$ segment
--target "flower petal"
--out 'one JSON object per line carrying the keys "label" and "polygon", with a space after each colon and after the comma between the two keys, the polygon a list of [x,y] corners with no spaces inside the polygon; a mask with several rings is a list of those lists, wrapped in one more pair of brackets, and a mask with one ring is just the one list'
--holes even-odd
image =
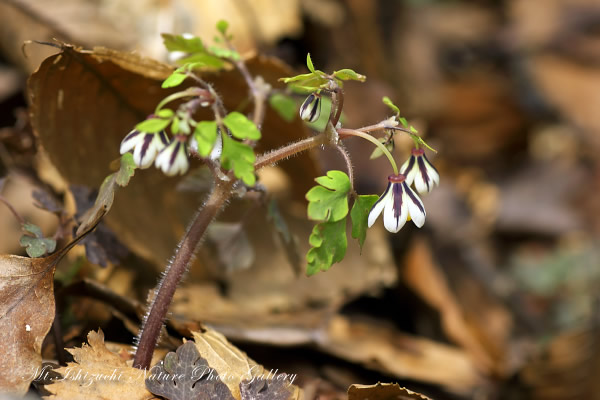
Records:
{"label": "flower petal", "polygon": [[368,228],[372,227],[384,208],[386,203],[390,199],[386,199],[391,195],[390,189],[392,184],[388,183],[386,190],[373,206],[370,211],[368,217]]}
{"label": "flower petal", "polygon": [[418,168],[416,168],[416,157],[412,154],[409,159],[404,163],[400,169],[401,173],[406,176],[405,182],[410,186],[413,182],[417,173]]}
{"label": "flower petal", "polygon": [[403,187],[403,197],[406,204],[405,206],[408,210],[408,214],[412,220],[415,225],[420,228],[424,225],[426,216],[426,212],[422,202],[416,193],[405,183],[402,183]]}
{"label": "flower petal", "polygon": [[133,156],[135,162],[137,166],[143,169],[149,167],[153,162],[157,152],[156,148],[152,144],[154,138],[154,134],[145,134],[143,137],[141,142],[135,147]]}
{"label": "flower petal", "polygon": [[135,148],[137,144],[139,144],[143,139],[143,133],[137,130],[133,130],[123,139],[120,145],[120,154],[123,154]]}
{"label": "flower petal", "polygon": [[396,233],[405,225],[408,215],[408,209],[404,203],[403,205],[403,185],[407,185],[404,182],[402,183],[392,183],[390,192],[391,194],[391,200],[386,202],[384,210],[384,226],[389,232]]}

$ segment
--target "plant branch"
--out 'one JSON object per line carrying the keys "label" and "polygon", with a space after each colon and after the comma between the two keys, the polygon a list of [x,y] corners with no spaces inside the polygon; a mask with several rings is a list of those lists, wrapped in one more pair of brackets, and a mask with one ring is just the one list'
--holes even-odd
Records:
{"label": "plant branch", "polygon": [[395,161],[392,155],[382,143],[372,136],[366,133],[361,130],[357,130],[342,128],[338,129],[339,137],[355,136],[360,137],[364,139],[369,141],[378,147],[388,159],[394,171],[394,174],[398,175],[398,169]]}
{"label": "plant branch", "polygon": [[354,186],[354,178],[353,165],[349,154],[347,150],[343,144],[340,143],[335,147],[342,157],[344,159],[346,166],[351,187],[351,192],[354,196],[355,195]]}
{"label": "plant branch", "polygon": [[22,225],[26,224],[24,219],[16,210],[4,196],[0,195],[0,202],[4,203],[8,208],[13,215],[18,221],[21,225]]}
{"label": "plant branch", "polygon": [[269,152],[261,155],[257,159],[254,165],[256,171],[268,165],[273,165],[286,158],[297,155],[302,152],[316,147],[325,143],[325,137],[322,133],[290,144],[281,148]]}
{"label": "plant branch", "polygon": [[176,250],[174,258],[168,267],[158,286],[158,290],[149,310],[142,327],[134,360],[133,366],[140,369],[149,369],[153,353],[159,337],[162,326],[176,289],[190,265],[197,247],[204,235],[208,226],[222,209],[229,197],[235,181],[231,180],[226,182],[218,181],[205,204],[200,208]]}

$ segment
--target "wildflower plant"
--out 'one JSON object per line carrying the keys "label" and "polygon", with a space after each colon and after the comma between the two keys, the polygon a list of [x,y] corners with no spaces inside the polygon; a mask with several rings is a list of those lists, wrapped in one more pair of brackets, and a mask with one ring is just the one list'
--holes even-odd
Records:
{"label": "wildflower plant", "polygon": [[[316,223],[308,239],[311,247],[306,256],[308,275],[327,270],[334,264],[343,260],[347,249],[347,221],[350,216],[351,236],[363,247],[368,230],[383,212],[384,227],[391,232],[397,232],[411,219],[418,228],[425,224],[426,214],[422,201],[411,185],[421,194],[429,193],[439,182],[439,175],[424,153],[425,148],[432,150],[400,114],[399,110],[387,96],[382,99],[394,115],[373,125],[355,129],[343,127],[340,120],[344,102],[344,82],[351,80],[364,83],[366,77],[350,69],[342,69],[329,74],[315,68],[309,54],[306,61],[308,73],[280,79],[289,86],[287,91],[276,91],[259,76],[252,76],[232,44],[226,21],[216,24],[219,34],[214,45],[208,46],[200,38],[188,36],[162,35],[167,49],[180,55],[179,66],[162,84],[162,88],[175,88],[186,82],[193,82],[192,86],[166,96],[147,119],[137,124],[121,143],[121,170],[106,179],[104,185],[126,185],[136,169],[150,168],[153,164],[168,176],[184,174],[188,171],[190,157],[199,158],[211,170],[214,180],[212,191],[194,217],[159,285],[141,330],[134,365],[140,368],[148,367],[168,308],[176,288],[188,268],[196,248],[210,224],[232,196],[243,194],[257,184],[257,170],[316,147],[329,146],[337,150],[346,162],[345,171],[332,170],[315,179],[316,185],[306,193],[308,218]],[[321,108],[326,102],[331,104],[326,123],[314,135],[263,154],[255,154],[255,147],[262,135],[261,131],[266,106],[270,105],[286,120],[291,120],[295,111],[308,123],[315,123],[321,114]],[[387,176],[387,189],[382,195],[358,194],[354,188],[354,174],[351,159],[343,144],[344,139],[357,136],[375,146],[371,159],[386,155],[392,171],[382,172],[382,181]],[[196,71],[201,70],[216,70],[235,67],[246,81],[253,108],[249,115],[226,109],[220,95]],[[408,159],[399,170],[392,154],[396,133],[408,134],[415,146]],[[195,112],[201,108],[210,108],[213,117],[206,120],[195,120]],[[299,92],[307,96],[298,109],[294,98]]]}

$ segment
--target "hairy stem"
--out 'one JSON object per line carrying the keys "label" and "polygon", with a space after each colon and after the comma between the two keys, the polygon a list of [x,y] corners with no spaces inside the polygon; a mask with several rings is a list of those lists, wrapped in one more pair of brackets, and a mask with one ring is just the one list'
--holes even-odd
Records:
{"label": "hairy stem", "polygon": [[348,174],[349,179],[351,187],[351,193],[354,193],[354,180],[353,165],[349,154],[345,147],[342,143],[340,143],[335,147],[340,154],[344,160]]}
{"label": "hairy stem", "polygon": [[284,147],[269,152],[258,157],[254,165],[256,170],[264,167],[268,165],[273,165],[284,159],[298,154],[302,152],[318,146],[324,144],[325,140],[325,136],[322,133],[290,144]]}
{"label": "hairy stem", "polygon": [[158,290],[142,327],[137,349],[133,364],[136,368],[145,369],[149,367],[154,349],[157,343],[164,320],[176,289],[189,267],[198,244],[201,240],[208,226],[221,210],[231,194],[231,190],[235,180],[225,182],[218,181],[208,199],[196,215],[177,249],[176,253],[159,284]]}

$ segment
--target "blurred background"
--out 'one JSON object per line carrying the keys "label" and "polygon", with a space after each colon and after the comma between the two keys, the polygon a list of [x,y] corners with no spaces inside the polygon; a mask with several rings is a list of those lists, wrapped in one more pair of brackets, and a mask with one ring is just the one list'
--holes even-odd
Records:
{"label": "blurred background", "polygon": [[[159,33],[191,33],[211,42],[218,19],[227,19],[238,50],[249,58],[257,54],[278,58],[290,67],[266,59],[256,64],[256,74],[284,76],[303,71],[307,51],[318,69],[330,71],[348,67],[367,76],[366,84],[347,83],[344,126],[359,127],[379,122],[390,115],[381,98],[388,95],[437,152],[427,154],[441,174],[441,186],[423,198],[427,212],[427,224],[420,230],[409,224],[397,235],[389,235],[379,226],[371,230],[361,256],[357,246],[350,247],[345,261],[310,279],[290,267],[290,247],[263,225],[268,212],[248,213],[256,206],[244,204],[222,216],[222,225],[203,248],[197,265],[175,299],[169,335],[178,338],[203,323],[215,327],[265,366],[299,374],[307,398],[342,399],[350,383],[396,382],[437,399],[600,399],[600,157],[600,3],[596,0],[376,0],[138,0],[1,0],[0,5],[0,177],[4,177],[2,195],[51,236],[60,224],[56,216],[35,206],[32,191],[41,191],[73,213],[109,173],[108,162],[95,163],[79,157],[89,145],[70,124],[47,133],[39,94],[26,80],[56,48],[23,42],[59,40],[86,49],[102,46],[169,62]],[[71,288],[58,296],[65,345],[79,344],[87,331],[102,326],[108,339],[128,343],[136,332],[136,315],[90,290],[92,283],[133,302],[143,301],[182,233],[193,206],[178,212],[179,197],[152,195],[147,183],[118,192],[114,213],[103,228],[107,235],[86,247],[96,247],[96,260],[79,248],[57,270],[58,288]],[[318,151],[292,167],[272,168],[261,174],[261,181],[270,189],[303,251],[313,224],[306,222],[304,193],[315,174],[341,165],[335,152]],[[370,146],[350,140],[347,144],[355,163],[358,192],[366,194],[382,193],[390,170],[385,160],[369,161]],[[0,253],[22,254],[19,227],[5,207],[0,207]],[[105,161],[116,159],[119,141],[133,125],[129,122],[93,136],[114,153],[105,155]],[[292,139],[311,134],[295,120],[293,132],[277,120],[265,134]],[[70,120],[112,120],[99,104],[83,113],[72,111]],[[397,135],[394,155],[400,164],[408,157],[412,141]],[[176,183],[190,204],[198,204],[202,197],[185,178]],[[132,209],[148,202],[158,211],[147,227]],[[88,82],[67,76],[56,87],[80,87]],[[229,75],[219,78],[224,98],[231,91]],[[54,344],[47,343],[45,357],[56,358]],[[174,223],[168,229],[156,224],[163,218]]]}

